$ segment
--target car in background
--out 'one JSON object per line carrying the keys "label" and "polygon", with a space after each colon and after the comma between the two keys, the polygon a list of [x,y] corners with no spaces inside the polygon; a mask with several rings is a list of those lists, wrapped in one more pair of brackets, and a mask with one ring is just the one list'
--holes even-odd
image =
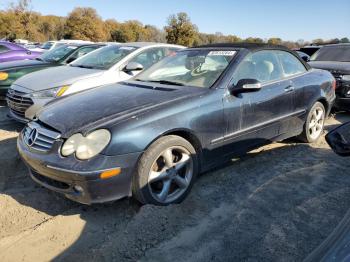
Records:
{"label": "car in background", "polygon": [[[34,59],[8,62],[0,63],[0,100],[5,100],[8,89],[14,81],[23,76],[30,73],[41,70],[51,67],[61,66],[67,64],[84,55],[92,51],[104,46],[103,44],[67,44],[54,49],[47,52]],[[16,96],[12,98],[16,101]]]}
{"label": "car in background", "polygon": [[92,43],[91,41],[77,40],[69,40],[61,39],[63,40],[55,41],[48,41],[41,45],[40,48],[45,51],[51,50],[60,46],[67,44],[74,44],[72,43],[81,44],[85,44]]}
{"label": "car in background", "polygon": [[296,51],[300,51],[310,56],[311,56],[319,50],[322,46],[316,45],[311,45],[302,47],[298,50]]}
{"label": "car in background", "polygon": [[174,45],[155,43],[146,43],[138,42],[136,43],[116,44],[110,45],[94,51],[66,66],[46,69],[41,71],[32,73],[22,77],[13,83],[8,93],[9,116],[19,121],[25,122],[29,119],[33,119],[37,111],[50,101],[56,98],[91,88],[126,80],[131,78],[167,56],[185,47]]}
{"label": "car in background", "polygon": [[87,204],[104,202],[132,196],[142,203],[165,205],[181,202],[189,192],[198,174],[265,144],[296,136],[304,142],[315,142],[321,136],[325,120],[335,98],[334,88],[335,80],[329,72],[310,68],[297,54],[284,47],[259,44],[216,44],[181,50],[157,63],[131,80],[116,84],[102,86],[53,101],[41,110],[34,121],[28,123],[19,136],[17,144],[20,155],[30,169],[30,175],[38,183],[50,189],[61,193],[73,200]]}
{"label": "car in background", "polygon": [[333,44],[331,45],[326,45],[321,48],[312,56],[311,56],[309,64],[314,68],[317,68],[327,70],[332,73],[337,81],[336,93],[337,97],[336,101],[334,106],[336,110],[341,110],[350,111],[350,44]]}
{"label": "car in background", "polygon": [[37,57],[42,54],[40,53],[42,52],[31,51],[17,44],[9,42],[1,41],[0,42],[0,62],[14,61],[17,60],[32,59]]}

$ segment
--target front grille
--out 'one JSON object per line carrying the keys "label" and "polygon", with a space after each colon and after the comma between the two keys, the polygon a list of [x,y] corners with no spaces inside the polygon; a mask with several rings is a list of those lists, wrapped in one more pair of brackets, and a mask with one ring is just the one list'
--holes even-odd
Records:
{"label": "front grille", "polygon": [[6,96],[7,103],[10,109],[14,114],[23,118],[25,117],[25,112],[33,103],[32,99],[24,96],[28,94],[26,93],[14,90],[15,89],[9,89],[9,90]]}
{"label": "front grille", "polygon": [[52,147],[55,141],[60,138],[60,133],[56,132],[57,131],[50,130],[39,125],[39,124],[35,122],[31,122],[27,124],[27,126],[23,129],[22,133],[24,142],[30,147],[36,150],[44,152],[48,152]]}
{"label": "front grille", "polygon": [[65,190],[70,188],[70,185],[66,183],[53,179],[50,178],[42,175],[31,169],[30,171],[34,178],[35,178],[44,184],[60,189],[64,189]]}

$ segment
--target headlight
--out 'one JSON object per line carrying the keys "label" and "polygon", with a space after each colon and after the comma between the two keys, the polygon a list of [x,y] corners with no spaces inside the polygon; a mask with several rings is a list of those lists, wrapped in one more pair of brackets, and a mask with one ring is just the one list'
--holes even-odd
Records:
{"label": "headlight", "polygon": [[95,156],[101,152],[109,143],[111,139],[111,135],[109,131],[105,129],[101,129],[92,132],[85,137],[81,134],[74,134],[66,141],[62,147],[61,152],[62,156],[67,156],[71,155],[75,152],[76,157],[81,160],[86,160],[91,158]]}
{"label": "headlight", "polygon": [[31,93],[29,96],[35,98],[44,98],[59,97],[63,95],[69,88],[70,87],[66,85],[66,86],[59,87],[48,89],[41,91]]}
{"label": "headlight", "polygon": [[0,72],[0,81],[4,81],[8,79],[9,75],[8,73],[4,72]]}
{"label": "headlight", "polygon": [[342,80],[349,81],[350,81],[350,75],[343,75]]}

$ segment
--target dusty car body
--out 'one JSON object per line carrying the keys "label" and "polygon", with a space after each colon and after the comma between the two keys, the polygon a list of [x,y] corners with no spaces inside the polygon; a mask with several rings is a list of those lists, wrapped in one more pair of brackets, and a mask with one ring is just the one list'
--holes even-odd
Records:
{"label": "dusty car body", "polygon": [[182,201],[192,186],[196,175],[261,145],[295,136],[307,142],[316,141],[322,132],[324,121],[335,98],[334,88],[335,80],[329,72],[310,68],[297,54],[284,47],[246,44],[218,44],[178,51],[175,55],[164,59],[132,80],[112,85],[104,86],[55,100],[39,112],[36,120],[28,123],[19,137],[17,145],[20,155],[29,167],[31,176],[35,181],[52,190],[62,193],[71,199],[86,204],[109,201],[132,195],[142,203],[165,205]]}
{"label": "dusty car body", "polygon": [[0,41],[0,63],[3,62],[21,60],[28,59],[32,59],[38,57],[41,53],[42,52],[31,51],[17,44],[8,42]]}

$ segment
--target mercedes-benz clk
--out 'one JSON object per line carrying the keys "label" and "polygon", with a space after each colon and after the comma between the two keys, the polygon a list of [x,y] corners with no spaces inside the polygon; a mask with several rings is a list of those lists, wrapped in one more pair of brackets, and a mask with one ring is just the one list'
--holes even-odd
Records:
{"label": "mercedes-benz clk", "polygon": [[329,72],[311,68],[289,49],[280,46],[217,44],[178,51],[175,55],[168,57],[129,81],[97,88],[56,100],[39,112],[36,120],[27,124],[18,139],[18,151],[29,168],[31,177],[38,183],[49,189],[62,193],[70,199],[86,204],[109,201],[132,196],[142,203],[165,205],[182,201],[189,192],[198,174],[261,145],[295,136],[306,142],[314,142],[321,136],[324,123],[335,98],[335,80]]}

